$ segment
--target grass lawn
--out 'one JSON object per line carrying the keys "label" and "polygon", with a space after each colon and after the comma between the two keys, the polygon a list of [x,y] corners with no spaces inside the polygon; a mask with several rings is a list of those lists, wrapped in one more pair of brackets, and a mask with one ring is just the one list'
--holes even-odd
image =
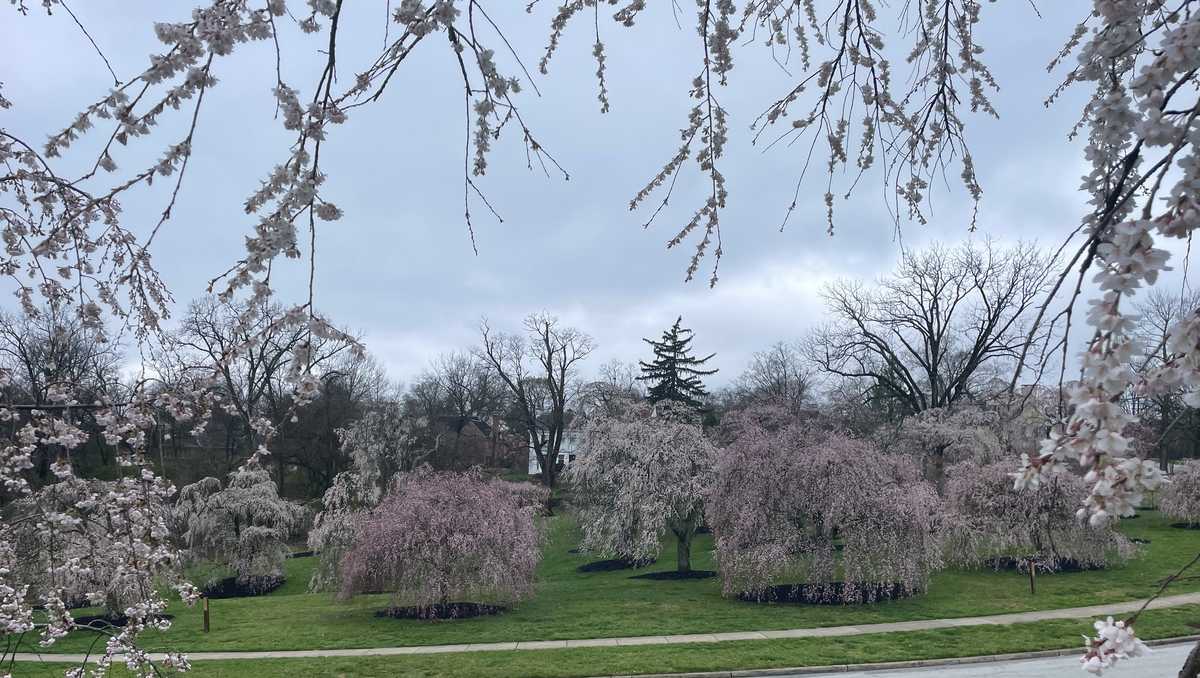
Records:
{"label": "grass lawn", "polygon": [[[289,560],[289,582],[268,596],[211,601],[212,632],[201,633],[201,611],[173,603],[174,626],[167,634],[150,633],[143,638],[148,649],[176,649],[182,651],[320,649],[673,634],[811,627],[968,616],[1088,605],[1149,597],[1160,580],[1187,562],[1200,548],[1200,531],[1172,529],[1156,512],[1147,511],[1122,525],[1129,536],[1149,540],[1139,557],[1124,566],[1106,571],[1058,574],[1039,577],[1037,595],[1030,595],[1026,576],[1010,572],[948,570],[936,575],[926,596],[865,606],[761,605],[722,598],[719,580],[657,581],[629,578],[631,571],[580,573],[574,569],[590,557],[570,553],[578,534],[569,519],[552,519],[536,597],[514,610],[497,616],[438,622],[377,618],[373,613],[388,603],[387,595],[363,596],[341,603],[328,594],[308,594],[305,589],[314,560],[307,558]],[[1073,623],[1064,625],[1062,637],[1033,636],[1027,640],[1042,648],[1076,643],[1083,629]],[[710,538],[702,534],[693,550],[693,568],[713,569]],[[766,653],[770,647],[791,647],[771,641],[757,641],[737,651],[738,643],[721,644],[721,654]],[[81,651],[92,639],[80,633],[56,644],[55,652]],[[642,650],[651,656],[691,655],[696,649],[655,648]],[[673,542],[657,565],[643,571],[673,569]],[[827,647],[869,647],[883,640],[842,640]],[[1172,593],[1200,590],[1200,580],[1190,578],[1171,588]],[[901,658],[899,654],[865,651],[858,659]],[[500,661],[499,652],[452,663]],[[448,663],[445,657],[416,659],[412,662]],[[537,662],[549,662],[550,652],[534,653]],[[801,655],[789,655],[791,663],[808,663]],[[802,647],[825,647],[806,639]],[[961,632],[989,635],[987,629]]]}
{"label": "grass lawn", "polygon": [[[217,677],[290,678],[297,676],[397,676],[427,678],[579,678],[589,676],[827,665],[969,656],[1078,647],[1080,633],[1087,628],[1087,620],[1064,620],[995,627],[975,627],[881,634],[853,637],[728,642],[672,646],[635,646],[516,652],[497,652],[420,656],[195,662],[191,675],[203,678]],[[1147,611],[1138,624],[1139,635],[1147,639],[1177,637],[1196,633],[1189,624],[1200,619],[1200,606]],[[61,676],[65,665],[18,665],[18,675],[44,677]]]}

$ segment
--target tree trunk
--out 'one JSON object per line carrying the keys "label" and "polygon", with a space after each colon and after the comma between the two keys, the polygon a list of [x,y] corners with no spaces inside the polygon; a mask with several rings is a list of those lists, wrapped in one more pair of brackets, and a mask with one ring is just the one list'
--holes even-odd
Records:
{"label": "tree trunk", "polygon": [[933,452],[929,461],[929,480],[934,483],[937,492],[939,496],[944,496],[945,492],[945,447],[940,447]]}
{"label": "tree trunk", "polygon": [[553,489],[557,476],[554,467],[555,460],[552,460],[548,455],[543,457],[544,461],[541,465],[541,476],[543,484],[547,487]]}
{"label": "tree trunk", "polygon": [[677,532],[676,535],[678,537],[677,548],[677,571],[680,573],[687,573],[691,572],[690,559],[690,551],[692,534],[692,530],[687,530],[681,534]]}
{"label": "tree trunk", "polygon": [[1189,654],[1185,663],[1178,675],[1178,678],[1196,678],[1200,677],[1200,642],[1197,643]]}

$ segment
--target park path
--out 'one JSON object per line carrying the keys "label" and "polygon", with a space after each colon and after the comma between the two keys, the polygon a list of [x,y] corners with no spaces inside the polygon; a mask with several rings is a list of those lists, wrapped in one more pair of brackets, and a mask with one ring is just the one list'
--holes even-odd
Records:
{"label": "park path", "polygon": [[[1091,618],[1129,613],[1138,610],[1146,601],[1136,600],[1119,603],[985,616],[781,630],[560,640],[545,640],[371,648],[298,650],[186,652],[190,661],[254,659],[270,659],[415,655],[471,652],[543,650],[588,647],[612,647],[642,645],[666,645],[733,641],[847,636],[976,626],[1026,623],[1051,620]],[[1169,608],[1200,603],[1200,592],[1161,597],[1150,603],[1149,609]],[[53,654],[17,653],[16,661],[47,661],[77,663],[85,661],[85,656],[76,654]]]}

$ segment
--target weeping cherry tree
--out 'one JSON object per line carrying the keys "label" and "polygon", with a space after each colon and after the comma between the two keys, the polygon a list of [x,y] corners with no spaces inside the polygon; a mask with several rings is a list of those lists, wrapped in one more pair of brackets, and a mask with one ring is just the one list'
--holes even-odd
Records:
{"label": "weeping cherry tree", "polygon": [[584,427],[576,461],[565,474],[573,489],[582,535],[581,549],[641,562],[654,560],[662,550],[662,539],[669,530],[677,540],[677,572],[691,572],[691,542],[704,517],[704,492],[710,483],[717,450],[687,404],[662,401],[653,406],[631,403],[617,414],[599,413]]}
{"label": "weeping cherry tree", "polygon": [[341,597],[370,592],[391,593],[393,613],[408,607],[417,618],[438,618],[457,615],[466,606],[477,608],[483,604],[511,606],[533,595],[535,571],[541,557],[540,538],[534,518],[544,493],[530,486],[485,478],[476,471],[462,473],[436,472],[426,467],[400,475],[385,498],[359,521],[356,539],[341,563]]}
{"label": "weeping cherry tree", "polygon": [[965,462],[951,468],[946,485],[946,553],[951,560],[964,565],[996,564],[998,558],[1009,557],[1032,560],[1036,567],[1049,570],[1065,568],[1099,568],[1120,563],[1132,556],[1136,549],[1132,542],[1109,524],[1093,525],[1077,519],[1076,512],[1089,493],[1083,477],[1069,473],[1057,474],[1033,490],[1020,490],[1013,487],[1010,465],[1004,462],[981,465]]}
{"label": "weeping cherry tree", "polygon": [[351,458],[351,468],[338,474],[322,498],[322,508],[316,515],[307,539],[309,547],[318,553],[318,564],[313,573],[309,588],[315,591],[336,589],[340,580],[339,568],[344,555],[354,545],[360,521],[379,503],[398,474],[413,471],[433,450],[420,445],[416,431],[425,422],[405,415],[397,404],[387,404],[366,414],[349,427],[338,432],[343,449]]}
{"label": "weeping cherry tree", "polygon": [[942,567],[938,532],[940,507],[934,488],[920,480],[916,469],[905,458],[884,455],[867,442],[794,424],[774,429],[763,428],[760,417],[745,416],[732,443],[721,450],[707,504],[725,594],[769,599],[772,591],[803,592],[804,599],[825,602],[864,602],[919,593],[927,588],[930,575]]}
{"label": "weeping cherry tree", "polygon": [[1172,474],[1171,481],[1160,493],[1159,508],[1164,515],[1191,525],[1200,524],[1200,460],[1191,460],[1182,465]]}
{"label": "weeping cherry tree", "polygon": [[244,467],[230,473],[224,488],[218,478],[208,477],[182,488],[175,512],[177,521],[182,531],[181,539],[193,559],[227,566],[234,571],[238,588],[258,592],[268,591],[278,586],[284,580],[284,562],[289,553],[287,538],[303,519],[303,508],[278,496],[276,485],[266,470],[250,467]]}

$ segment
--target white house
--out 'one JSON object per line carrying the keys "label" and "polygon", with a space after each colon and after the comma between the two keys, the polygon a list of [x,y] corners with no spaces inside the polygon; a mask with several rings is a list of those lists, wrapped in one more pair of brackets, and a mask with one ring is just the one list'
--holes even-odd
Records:
{"label": "white house", "polygon": [[[562,470],[569,468],[576,458],[579,447],[578,434],[573,431],[563,432],[563,437],[558,458]],[[528,445],[528,474],[537,475],[541,473],[541,467],[532,444]]]}

